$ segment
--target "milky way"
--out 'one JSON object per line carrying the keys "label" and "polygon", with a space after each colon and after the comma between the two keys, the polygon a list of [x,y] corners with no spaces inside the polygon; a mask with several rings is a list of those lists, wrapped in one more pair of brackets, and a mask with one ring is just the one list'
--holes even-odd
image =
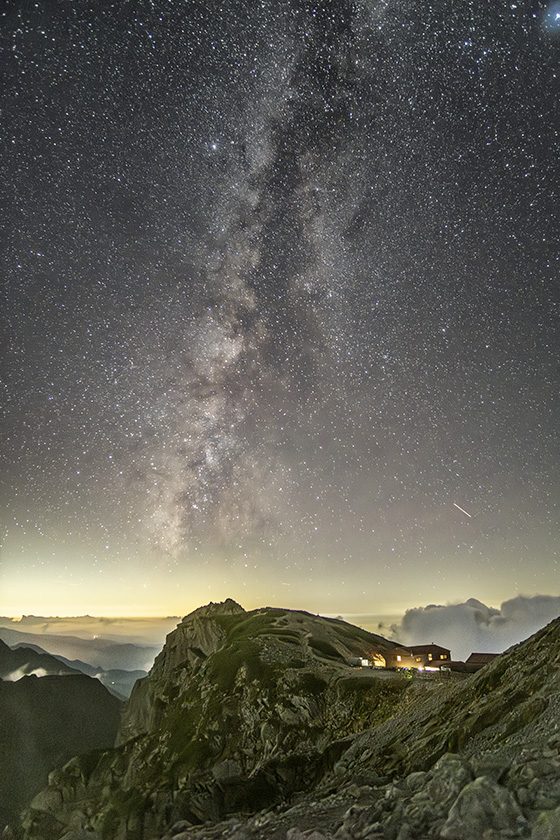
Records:
{"label": "milky way", "polygon": [[6,193],[4,428],[6,533],[2,565],[7,607],[16,609],[29,580],[41,580],[47,600],[67,585],[81,604],[103,587],[164,609],[163,584],[234,596],[241,588],[260,601],[301,596],[318,609],[359,609],[472,596],[489,599],[558,590],[558,155],[560,34],[553,2],[292,1],[200,3],[183,0],[92,4],[9,2],[2,18],[5,133],[2,173]]}

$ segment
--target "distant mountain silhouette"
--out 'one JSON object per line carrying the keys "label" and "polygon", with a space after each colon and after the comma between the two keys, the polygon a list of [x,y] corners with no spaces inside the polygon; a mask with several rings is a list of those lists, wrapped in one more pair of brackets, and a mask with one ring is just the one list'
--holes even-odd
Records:
{"label": "distant mountain silhouette", "polygon": [[142,670],[146,671],[150,668],[154,658],[160,650],[160,646],[142,645],[115,642],[99,638],[86,639],[74,636],[27,633],[0,626],[0,639],[12,648],[21,643],[26,645],[33,644],[53,655],[61,656],[70,661],[79,660],[101,670],[107,670],[116,669],[129,671]]}
{"label": "distant mountain silhouette", "polygon": [[22,646],[12,649],[0,639],[0,680],[17,680],[24,676],[34,673],[38,676],[72,674],[79,674],[80,670],[43,651],[35,646],[31,647]]}
{"label": "distant mountain silhouette", "polygon": [[138,669],[134,670],[118,669],[105,670],[98,665],[91,665],[78,659],[69,660],[65,657],[54,654],[49,654],[38,645],[19,643],[11,649],[0,641],[0,679],[18,679],[27,674],[42,676],[49,674],[83,673],[91,677],[95,677],[116,697],[120,700],[124,700],[128,698],[136,681],[146,676],[148,671]]}

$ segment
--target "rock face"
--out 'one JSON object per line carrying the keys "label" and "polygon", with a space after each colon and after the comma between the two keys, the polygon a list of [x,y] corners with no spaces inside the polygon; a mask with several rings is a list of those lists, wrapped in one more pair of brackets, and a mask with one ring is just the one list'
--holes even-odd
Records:
{"label": "rock face", "polygon": [[404,840],[526,837],[535,840],[555,836],[560,806],[560,619],[475,675],[408,679],[400,673],[350,669],[349,660],[385,651],[394,644],[343,622],[291,611],[264,609],[247,613],[232,600],[195,610],[170,634],[148,677],[137,684],[127,705],[115,748],[73,759],[34,800],[23,821],[24,840],[171,840],[302,840],[361,840],[365,837]]}
{"label": "rock face", "polygon": [[57,765],[61,766],[77,753],[96,748],[107,747],[113,743],[119,725],[121,704],[95,679],[80,674],[59,676],[27,676],[15,682],[0,682],[0,826],[16,819],[19,811],[47,782],[49,772]]}

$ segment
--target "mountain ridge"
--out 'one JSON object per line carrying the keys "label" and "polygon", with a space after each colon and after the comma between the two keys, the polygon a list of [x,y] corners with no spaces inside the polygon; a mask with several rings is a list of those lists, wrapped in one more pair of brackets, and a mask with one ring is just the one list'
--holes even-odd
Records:
{"label": "mountain ridge", "polygon": [[[124,711],[114,748],[91,757],[79,756],[50,779],[49,787],[30,804],[22,824],[24,840],[76,840],[67,832],[78,823],[92,840],[146,840],[154,838],[285,838],[289,830],[315,830],[321,837],[354,840],[364,837],[406,838],[439,837],[451,840],[478,840],[486,829],[496,832],[487,837],[529,837],[560,808],[560,734],[558,730],[560,619],[472,676],[450,675],[425,678],[395,671],[352,669],[350,658],[398,645],[340,620],[267,607],[247,612],[232,600],[202,607],[185,617],[167,638],[147,677],[137,683]],[[490,805],[472,829],[473,809],[463,805],[471,796],[480,804],[501,801],[508,805],[493,811]],[[558,781],[558,795],[547,789]],[[503,814],[515,813],[514,825]]]}
{"label": "mountain ridge", "polygon": [[43,651],[24,646],[19,646],[15,649],[11,648],[0,639],[0,680],[12,680],[39,671],[43,671],[45,675],[49,674],[53,675],[74,674],[80,673],[80,669],[73,668],[70,663],[64,663],[56,657]]}
{"label": "mountain ridge", "polygon": [[128,670],[148,670],[155,656],[160,650],[160,646],[150,645],[138,645],[130,643],[123,643],[100,638],[88,639],[70,635],[44,634],[31,633],[4,627],[0,627],[0,640],[12,647],[20,643],[37,645],[51,655],[60,655],[69,660],[78,659],[94,667],[99,667],[106,671],[114,668]]}

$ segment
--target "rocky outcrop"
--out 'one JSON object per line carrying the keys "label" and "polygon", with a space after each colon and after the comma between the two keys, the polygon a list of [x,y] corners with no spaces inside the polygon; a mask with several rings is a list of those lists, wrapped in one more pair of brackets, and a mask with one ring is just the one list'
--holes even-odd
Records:
{"label": "rocky outcrop", "polygon": [[[520,789],[515,782],[521,768],[530,775],[530,767],[542,750],[528,751],[523,761],[514,765],[501,762],[500,782],[488,775],[477,775],[476,764],[456,754],[445,754],[429,772],[417,772],[382,785],[360,785],[355,782],[336,787],[331,778],[331,793],[301,795],[296,803],[285,809],[268,809],[248,818],[238,814],[222,821],[196,826],[186,820],[177,820],[164,832],[153,836],[165,840],[425,840],[432,838],[443,840],[510,840],[517,837],[526,840],[557,840],[560,823],[560,805],[537,812],[525,809],[520,802]],[[102,840],[104,833],[84,829],[85,817],[74,815],[74,825],[64,836],[64,840]],[[545,749],[557,769],[547,782],[551,796],[560,789],[559,755],[557,745],[560,739],[556,735]],[[130,832],[123,837],[134,837]],[[498,766],[494,763],[494,776]]]}
{"label": "rocky outcrop", "polygon": [[[429,772],[420,771],[382,785],[347,783],[337,787],[331,778],[331,793],[302,795],[297,803],[283,810],[271,809],[246,819],[238,815],[214,824],[195,826],[179,820],[158,836],[163,840],[367,840],[427,840],[434,837],[443,840],[504,840],[514,838],[529,840],[557,840],[560,823],[560,805],[537,812],[525,809],[520,802],[520,789],[514,781],[522,767],[525,774],[542,750],[528,751],[522,762],[513,765],[501,760],[500,782],[491,775],[477,775],[476,764],[457,754],[445,754]],[[560,737],[554,736],[544,751],[554,753],[555,773],[548,776],[548,787],[551,794],[560,790],[560,756],[557,749]],[[497,773],[498,765],[495,761],[486,765]],[[88,835],[89,840],[101,840],[101,836]],[[71,835],[64,840],[82,840]]]}
{"label": "rocky outcrop", "polygon": [[196,610],[184,619],[173,632],[167,636],[164,648],[156,658],[148,678],[139,679],[133,688],[129,702],[126,708],[119,736],[120,744],[140,733],[152,731],[158,726],[162,708],[168,705],[170,696],[180,690],[181,684],[197,671],[208,657],[219,650],[226,638],[226,631],[217,620],[218,616],[235,616],[245,612],[241,606],[230,599],[219,605],[211,604]]}
{"label": "rocky outcrop", "polygon": [[149,676],[132,692],[116,749],[77,758],[51,778],[49,788],[35,799],[24,820],[24,840],[80,840],[87,835],[90,840],[210,840],[214,838],[238,840],[359,840],[378,837],[387,840],[470,840],[520,837],[544,840],[554,835],[560,804],[559,704],[560,619],[474,676],[405,677],[399,673],[350,669],[349,660],[393,644],[348,624],[299,612],[265,609],[247,613],[231,601],[194,611],[170,635]]}

